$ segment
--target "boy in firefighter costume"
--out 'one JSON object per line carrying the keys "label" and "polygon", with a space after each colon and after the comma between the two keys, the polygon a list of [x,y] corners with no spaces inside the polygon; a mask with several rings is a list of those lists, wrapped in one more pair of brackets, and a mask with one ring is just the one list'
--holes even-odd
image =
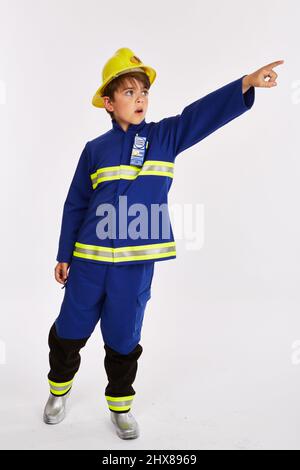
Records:
{"label": "boy in firefighter costume", "polygon": [[[104,364],[108,380],[105,397],[118,436],[124,440],[139,437],[139,427],[130,410],[135,393],[133,386],[137,370],[137,362],[143,350],[140,342],[143,319],[146,305],[150,298],[155,262],[174,259],[176,255],[176,248],[167,208],[167,199],[174,175],[174,164],[176,156],[235,118],[252,108],[255,97],[254,87],[273,87],[276,83],[277,74],[271,69],[284,61],[274,62],[249,75],[244,75],[186,106],[180,114],[162,119],[158,122],[145,122],[145,116],[148,104],[148,91],[156,77],[155,69],[144,64],[129,48],[120,48],[106,63],[102,72],[103,83],[93,97],[92,104],[107,111],[111,117],[111,129],[87,143],[83,149],[64,204],[55,277],[65,288],[60,312],[48,332],[50,370],[48,376],[50,394],[44,410],[44,421],[49,424],[59,423],[65,416],[66,402],[80,364],[80,353],[99,321],[105,349]],[[137,226],[135,213],[131,211],[138,203],[148,210],[142,221],[143,228],[138,236],[131,236]],[[164,207],[164,219],[170,229],[165,231],[165,224],[158,224],[151,211],[153,206]]]}

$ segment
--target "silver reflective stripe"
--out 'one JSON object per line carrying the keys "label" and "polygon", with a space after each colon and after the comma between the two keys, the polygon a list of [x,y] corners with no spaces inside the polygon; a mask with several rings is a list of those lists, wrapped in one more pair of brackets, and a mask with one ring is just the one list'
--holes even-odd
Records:
{"label": "silver reflective stripe", "polygon": [[113,406],[118,406],[116,407],[123,406],[130,406],[133,400],[132,399],[127,401],[112,401],[108,399],[107,400],[108,405]]}
{"label": "silver reflective stripe", "polygon": [[50,383],[50,388],[53,390],[58,391],[62,391],[66,390],[72,386],[72,382],[71,384],[65,386],[57,387],[59,386],[55,386],[51,384]]}
{"label": "silver reflective stripe", "polygon": [[161,164],[147,164],[145,163],[142,167],[138,168],[128,168],[130,167],[125,168],[120,166],[115,169],[111,170],[105,170],[105,168],[97,170],[98,171],[91,176],[92,184],[94,185],[101,181],[102,178],[119,177],[121,178],[127,176],[138,177],[140,173],[143,175],[148,172],[154,171],[159,172],[167,172],[173,175],[174,171],[174,167]]}
{"label": "silver reflective stripe", "polygon": [[130,175],[134,175],[138,174],[140,170],[134,170],[126,169],[122,169],[120,172],[120,174]]}
{"label": "silver reflective stripe", "polygon": [[113,252],[103,251],[100,249],[101,250],[96,250],[84,248],[78,247],[76,245],[75,251],[79,253],[81,253],[93,255],[105,257],[109,258],[113,258]]}
{"label": "silver reflective stripe", "polygon": [[95,175],[96,176],[91,177],[92,181],[93,185],[94,184],[100,179],[104,177],[111,177],[124,175],[133,176],[137,175],[140,170],[138,169],[125,169],[117,166],[116,170],[112,170],[100,172]]}
{"label": "silver reflective stripe", "polygon": [[115,251],[104,251],[95,249],[78,247],[75,243],[75,252],[90,255],[100,256],[108,258],[112,260],[112,262],[114,258],[124,258],[134,256],[139,256],[151,254],[157,254],[173,252],[175,249],[175,242],[174,245],[169,246],[165,247],[153,247],[146,249],[140,249],[130,250],[130,246],[128,250],[117,251],[119,250],[115,248]]}
{"label": "silver reflective stripe", "polygon": [[137,170],[123,169],[117,169],[117,170],[101,172],[102,173],[97,174],[95,178],[94,179],[96,180],[103,177],[116,176],[123,174],[134,175],[138,173],[138,171]]}
{"label": "silver reflective stripe", "polygon": [[115,253],[115,257],[125,257],[145,255],[150,254],[154,254],[167,253],[173,251],[174,251],[174,246],[169,246],[171,247],[164,247],[147,249],[122,251],[118,252]]}
{"label": "silver reflective stripe", "polygon": [[91,176],[92,183],[95,184],[97,180],[98,176],[96,175],[92,177]]}
{"label": "silver reflective stripe", "polygon": [[100,173],[96,175],[92,178],[92,182],[95,183],[101,178],[103,177],[107,177],[118,176],[119,174],[119,170],[115,170],[117,171],[108,171]]}
{"label": "silver reflective stripe", "polygon": [[142,167],[142,171],[158,171],[165,172],[174,173],[174,169],[173,167],[157,165],[145,165]]}
{"label": "silver reflective stripe", "polygon": [[109,171],[106,171],[102,172],[96,175],[96,178],[100,177],[113,176],[118,175],[119,173],[119,169],[115,170]]}

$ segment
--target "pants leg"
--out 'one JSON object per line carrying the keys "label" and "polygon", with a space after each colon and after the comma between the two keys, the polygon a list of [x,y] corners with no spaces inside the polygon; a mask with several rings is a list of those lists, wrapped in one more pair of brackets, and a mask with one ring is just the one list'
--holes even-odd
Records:
{"label": "pants leg", "polygon": [[148,301],[151,297],[151,286],[154,270],[154,262],[119,266],[110,266],[107,277],[106,296],[101,314],[100,325],[106,353],[104,363],[108,381],[105,391],[105,395],[109,409],[115,412],[129,412],[135,393],[132,385],[136,377],[138,362],[143,350],[142,346],[139,344],[145,308]]}
{"label": "pants leg", "polygon": [[115,351],[108,346],[104,345],[106,356],[105,354],[104,364],[107,375],[108,381],[105,391],[105,396],[109,409],[116,412],[127,412],[130,410],[134,395],[135,395],[135,391],[132,385],[135,379],[137,371],[137,362],[143,350],[142,346],[139,343],[129,354],[123,355]]}
{"label": "pants leg", "polygon": [[54,395],[62,396],[68,392],[72,386],[74,377],[79,368],[81,359],[79,351],[84,346],[91,335],[99,319],[105,293],[104,289],[107,266],[93,263],[89,263],[76,260],[72,260],[66,285],[63,300],[59,314],[52,326],[49,333],[48,342],[50,350],[49,355],[50,370],[48,374],[48,380],[50,387],[50,392]]}
{"label": "pants leg", "polygon": [[53,323],[48,336],[48,344],[50,349],[49,356],[50,370],[48,374],[48,380],[50,388],[50,392],[54,395],[58,395],[61,396],[66,394],[72,386],[74,377],[78,370],[80,365],[81,359],[79,351],[87,342],[88,338],[78,339],[69,339],[61,338],[57,335],[55,323]]}

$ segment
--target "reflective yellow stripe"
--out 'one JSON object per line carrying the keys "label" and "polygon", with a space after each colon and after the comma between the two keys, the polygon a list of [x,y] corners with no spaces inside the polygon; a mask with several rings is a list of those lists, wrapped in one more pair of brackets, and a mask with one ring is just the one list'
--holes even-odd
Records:
{"label": "reflective yellow stripe", "polygon": [[67,393],[67,390],[68,392],[70,388],[71,390],[72,385],[70,385],[67,389],[61,390],[57,390],[50,387],[50,391],[55,395],[62,395],[66,393]]}
{"label": "reflective yellow stripe", "polygon": [[107,400],[117,402],[121,401],[125,401],[132,400],[134,397],[134,395],[130,396],[114,397],[109,396],[105,396],[105,397]]}
{"label": "reflective yellow stripe", "polygon": [[127,411],[132,407],[128,406],[113,406],[109,405],[109,409],[113,411]]}
{"label": "reflective yellow stripe", "polygon": [[116,259],[112,260],[101,256],[84,254],[79,254],[75,251],[74,250],[73,255],[73,256],[81,258],[90,259],[101,261],[111,261],[117,263],[117,262],[132,261],[139,261],[153,259],[161,258],[165,258],[173,256],[176,256],[176,251],[174,251],[158,255],[154,254],[136,256],[132,256],[120,259]]}
{"label": "reflective yellow stripe", "polygon": [[99,251],[116,252],[121,252],[126,251],[129,249],[132,251],[143,249],[161,248],[166,247],[175,246],[175,242],[171,242],[157,243],[144,245],[113,248],[109,247],[99,246],[85,244],[78,242],[75,243],[75,247],[76,246],[83,248],[89,248],[94,249]]}
{"label": "reflective yellow stripe", "polygon": [[99,174],[100,174],[107,171],[114,171],[118,170],[119,172],[119,169],[138,170],[140,169],[140,167],[132,165],[121,165],[119,166],[104,167],[99,169],[98,169],[92,174],[90,175],[92,179],[93,178]]}
{"label": "reflective yellow stripe", "polygon": [[167,166],[171,168],[175,167],[174,166],[174,163],[173,163],[166,161],[147,160],[146,160],[144,164],[150,165],[154,165]]}
{"label": "reflective yellow stripe", "polygon": [[60,383],[56,383],[52,381],[48,380],[51,392],[56,395],[61,395],[66,393],[72,386],[73,380],[72,380],[69,382]]}
{"label": "reflective yellow stripe", "polygon": [[56,387],[63,387],[68,385],[73,382],[73,379],[68,382],[58,383],[52,381],[48,379],[49,384],[50,384]]}
{"label": "reflective yellow stripe", "polygon": [[126,411],[130,409],[134,396],[116,397],[105,396],[108,405],[110,410],[117,411]]}
{"label": "reflective yellow stripe", "polygon": [[148,176],[152,175],[161,176],[165,176],[173,178],[174,167],[174,163],[164,161],[146,160],[141,168],[133,165],[124,165],[105,167],[97,169],[96,172],[92,173],[90,176],[92,182],[93,190],[102,182],[106,181],[110,181],[120,179],[125,179],[130,180],[135,179],[139,176]]}
{"label": "reflective yellow stripe", "polygon": [[67,392],[72,386],[75,376],[77,372],[74,375],[73,379],[67,382],[60,382],[60,383],[52,381],[49,378],[48,380],[51,392],[56,395],[61,395]]}
{"label": "reflective yellow stripe", "polygon": [[139,177],[141,175],[152,175],[163,176],[167,176],[173,178],[173,174],[168,172],[160,171],[143,170],[139,173]]}
{"label": "reflective yellow stripe", "polygon": [[77,257],[102,261],[116,262],[129,261],[163,258],[172,256],[176,256],[176,246],[175,242],[170,242],[154,244],[113,248],[98,246],[84,244],[77,242],[75,244],[75,249],[72,254]]}

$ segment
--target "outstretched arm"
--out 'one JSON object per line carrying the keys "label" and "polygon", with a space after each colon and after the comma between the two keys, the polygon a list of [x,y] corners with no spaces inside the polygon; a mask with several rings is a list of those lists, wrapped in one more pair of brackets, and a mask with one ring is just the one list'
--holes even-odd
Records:
{"label": "outstretched arm", "polygon": [[[214,91],[190,104],[184,108],[181,114],[165,118],[157,123],[158,139],[163,150],[174,160],[177,155],[186,149],[194,145],[221,127],[250,109],[253,105],[255,98],[255,87],[273,87],[277,74],[271,68],[284,61],[278,61],[264,67],[253,73],[248,75],[244,75],[238,79],[231,82]],[[267,76],[271,77],[269,82],[263,81]]]}

